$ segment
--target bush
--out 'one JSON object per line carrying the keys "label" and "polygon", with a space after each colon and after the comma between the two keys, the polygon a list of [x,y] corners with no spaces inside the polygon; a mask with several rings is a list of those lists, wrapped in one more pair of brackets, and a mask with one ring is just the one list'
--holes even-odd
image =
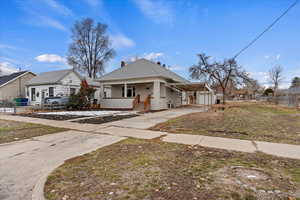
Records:
{"label": "bush", "polygon": [[91,99],[95,91],[95,89],[90,87],[84,79],[81,84],[81,87],[78,93],[74,95],[71,95],[67,106],[69,108],[76,109],[80,109],[88,107],[91,103]]}

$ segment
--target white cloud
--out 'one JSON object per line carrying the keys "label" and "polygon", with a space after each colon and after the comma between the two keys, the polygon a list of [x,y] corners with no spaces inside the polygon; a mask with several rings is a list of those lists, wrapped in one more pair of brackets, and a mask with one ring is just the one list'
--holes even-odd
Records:
{"label": "white cloud", "polygon": [[278,55],[265,55],[264,58],[266,59],[277,60],[277,61],[281,58],[281,54],[276,54]]}
{"label": "white cloud", "polygon": [[16,47],[10,45],[4,44],[0,44],[0,49],[16,49]]}
{"label": "white cloud", "polygon": [[162,53],[158,53],[152,52],[150,53],[145,53],[141,56],[136,55],[134,56],[124,57],[123,59],[124,61],[129,63],[134,62],[139,59],[144,58],[148,60],[154,61],[155,60],[164,56],[164,54]]}
{"label": "white cloud", "polygon": [[278,54],[276,56],[276,60],[279,60],[281,56],[282,55]]}
{"label": "white cloud", "polygon": [[7,75],[18,71],[17,69],[12,66],[9,62],[0,62],[0,75]]}
{"label": "white cloud", "polygon": [[168,69],[174,71],[183,71],[186,69],[184,67],[180,66],[169,66]]}
{"label": "white cloud", "polygon": [[145,53],[143,57],[144,58],[150,60],[154,60],[160,58],[164,56],[164,54],[160,52],[158,53],[152,52],[150,53]]}
{"label": "white cloud", "polygon": [[159,24],[163,23],[168,24],[172,24],[174,17],[173,11],[170,4],[166,1],[160,0],[133,0],[133,1],[144,15],[150,19],[154,22]]}
{"label": "white cloud", "polygon": [[120,34],[116,35],[112,35],[111,38],[113,47],[117,49],[126,48],[134,47],[135,46],[135,42],[129,38],[124,35]]}
{"label": "white cloud", "polygon": [[[22,8],[27,15],[25,18],[24,22],[28,24],[43,27],[50,27],[67,32],[67,28],[60,22],[52,17],[46,14],[49,13],[49,7],[53,8],[57,12],[63,13],[63,14],[67,15],[71,15],[72,11],[60,4],[56,2],[56,0],[43,0],[38,1],[34,0],[29,0],[25,1],[18,1],[19,6]],[[47,3],[48,7],[43,4],[40,3],[42,2]]]}
{"label": "white cloud", "polygon": [[101,0],[85,0],[86,3],[90,5],[88,6],[95,7],[101,4],[102,3]]}
{"label": "white cloud", "polygon": [[40,19],[38,21],[38,25],[43,26],[48,26],[59,30],[66,31],[67,31],[67,28],[58,21],[50,17],[46,16],[36,16]]}
{"label": "white cloud", "polygon": [[266,87],[270,86],[269,85],[269,81],[268,72],[265,72],[261,71],[259,72],[249,72],[250,77],[256,80],[262,85]]}
{"label": "white cloud", "polygon": [[53,54],[44,54],[40,55],[36,57],[35,56],[35,60],[39,61],[40,62],[48,62],[52,63],[57,62],[65,63],[66,59],[60,56]]}
{"label": "white cloud", "polygon": [[74,15],[72,11],[68,8],[62,4],[59,3],[55,0],[43,0],[47,5],[54,9],[59,13],[67,16],[70,16]]}

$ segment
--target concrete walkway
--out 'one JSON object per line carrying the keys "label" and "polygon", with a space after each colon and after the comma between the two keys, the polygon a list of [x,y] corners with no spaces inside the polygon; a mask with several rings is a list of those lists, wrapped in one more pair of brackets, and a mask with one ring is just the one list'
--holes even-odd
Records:
{"label": "concrete walkway", "polygon": [[99,125],[93,124],[80,124],[73,122],[31,118],[8,115],[0,115],[0,119],[41,124],[71,129],[74,130],[60,133],[42,136],[31,139],[0,145],[0,200],[5,199],[11,200],[13,199],[28,200],[32,198],[35,200],[43,200],[43,186],[48,174],[54,169],[63,163],[67,159],[80,155],[119,141],[127,137],[131,137],[145,139],[151,139],[161,137],[161,141],[193,145],[200,145],[206,147],[210,147],[252,153],[259,151],[272,155],[285,157],[289,158],[300,159],[300,145],[293,145],[254,141],[215,137],[197,135],[177,134],[147,130],[144,130],[158,123],[164,122],[172,118],[185,114],[203,111],[203,109],[191,109],[187,108],[185,109],[176,109],[160,112],[147,114],[137,117]]}
{"label": "concrete walkway", "polygon": [[96,131],[106,127],[112,126],[121,127],[141,129],[147,129],[159,123],[165,122],[173,118],[192,113],[205,111],[205,107],[189,107],[185,108],[180,108],[169,110],[158,112],[150,113],[146,113],[140,116],[135,117],[107,123],[98,125],[96,124],[80,124],[75,122],[67,121],[60,121],[44,119],[27,117],[11,115],[0,115],[0,119],[5,120],[11,120],[15,121],[33,123],[40,124],[57,127],[77,130],[84,131]]}
{"label": "concrete walkway", "polygon": [[230,150],[252,153],[259,151],[268,154],[283,157],[295,159],[300,159],[300,145],[283,144],[266,142],[254,141],[235,139],[218,137],[204,136],[199,135],[177,134],[168,134],[162,138],[162,141],[174,143],[178,143],[192,145],[200,145],[206,147],[216,148]]}
{"label": "concrete walkway", "polygon": [[122,120],[113,122],[107,123],[105,125],[131,128],[142,129],[147,129],[156,125],[167,121],[170,119],[178,117],[187,114],[199,112],[203,112],[208,108],[202,107],[187,107],[185,108],[180,108],[174,109],[158,112],[151,113],[147,113],[137,117]]}
{"label": "concrete walkway", "polygon": [[73,131],[67,131],[61,133],[46,135],[12,143],[2,144],[0,146],[0,200],[26,200],[35,199],[42,200],[44,183],[49,173],[63,163],[67,159],[87,153],[97,149],[114,143],[125,138],[121,137],[108,135],[94,134],[85,132]]}

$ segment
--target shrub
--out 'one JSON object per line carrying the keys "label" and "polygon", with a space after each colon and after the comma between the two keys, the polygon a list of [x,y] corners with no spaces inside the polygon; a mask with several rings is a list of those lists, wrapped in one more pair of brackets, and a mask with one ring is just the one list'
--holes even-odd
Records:
{"label": "shrub", "polygon": [[71,95],[67,106],[68,108],[79,109],[87,107],[91,104],[91,100],[93,95],[95,91],[95,89],[91,87],[87,84],[86,80],[83,80],[81,83],[81,87],[78,93],[74,95]]}

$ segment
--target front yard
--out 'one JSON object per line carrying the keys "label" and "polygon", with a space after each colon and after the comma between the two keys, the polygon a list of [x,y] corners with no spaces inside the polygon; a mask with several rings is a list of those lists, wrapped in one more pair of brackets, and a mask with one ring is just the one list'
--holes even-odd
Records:
{"label": "front yard", "polygon": [[47,126],[35,124],[18,122],[2,120],[0,120],[0,144],[19,140],[31,138],[37,136],[65,131],[67,129],[58,128]]}
{"label": "front yard", "polygon": [[241,103],[232,105],[224,111],[218,111],[216,112],[212,111],[205,113],[195,113],[186,115],[170,120],[165,123],[160,124],[150,129],[182,134],[191,134],[212,136],[234,138],[252,140],[273,142],[295,144],[300,144],[300,111],[290,108],[286,108],[274,105],[270,105],[258,103]]}
{"label": "front yard", "polygon": [[99,199],[103,200],[114,199],[146,200],[150,199],[161,200],[196,200],[213,199],[252,200],[258,199],[263,200],[273,199],[292,200],[300,199],[300,161],[276,157],[260,153],[250,154],[201,147],[167,143],[162,142],[158,139],[150,140],[127,139],[118,143],[97,150],[88,154],[68,160],[48,177],[45,188],[45,194],[48,200],[90,200]]}

